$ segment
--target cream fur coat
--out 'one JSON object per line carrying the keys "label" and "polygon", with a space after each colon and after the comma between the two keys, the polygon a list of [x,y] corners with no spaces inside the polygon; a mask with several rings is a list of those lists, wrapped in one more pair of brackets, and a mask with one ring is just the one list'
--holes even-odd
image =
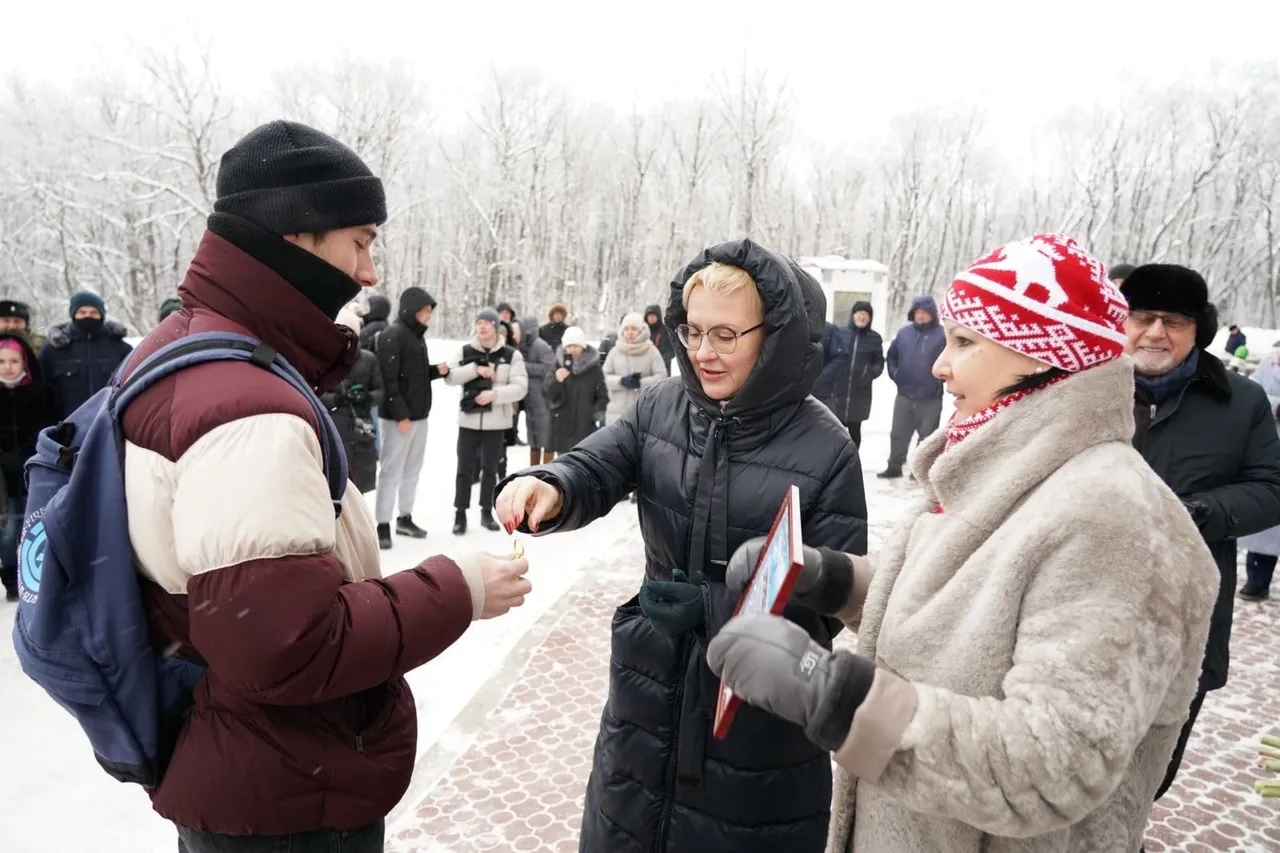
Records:
{"label": "cream fur coat", "polygon": [[[865,775],[837,772],[829,853],[1126,853],[1139,850],[1147,815],[1194,694],[1219,576],[1189,514],[1133,449],[1133,367],[1127,357],[1081,373],[1016,403],[944,455],[944,430],[924,441],[912,463],[926,494],[886,544],[863,605],[858,651],[908,682],[915,695],[896,725],[855,720],[855,729],[889,731],[896,745],[872,771],[856,756],[853,733],[836,760]],[[867,702],[857,716],[877,713]]]}

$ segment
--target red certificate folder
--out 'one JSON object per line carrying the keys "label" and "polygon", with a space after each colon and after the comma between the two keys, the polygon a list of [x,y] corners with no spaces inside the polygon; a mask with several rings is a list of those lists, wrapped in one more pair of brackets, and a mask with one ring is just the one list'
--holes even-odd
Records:
{"label": "red certificate folder", "polygon": [[[756,565],[735,609],[734,614],[764,613],[781,614],[803,566],[803,545],[800,518],[799,489],[792,485],[783,500]],[[720,687],[712,735],[719,740],[724,740],[741,701],[723,682]]]}

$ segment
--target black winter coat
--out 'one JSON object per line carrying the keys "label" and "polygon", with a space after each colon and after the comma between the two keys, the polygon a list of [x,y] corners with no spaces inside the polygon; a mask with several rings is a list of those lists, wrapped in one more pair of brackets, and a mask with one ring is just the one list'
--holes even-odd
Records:
{"label": "black winter coat", "polygon": [[[596,413],[605,411],[609,399],[600,356],[596,348],[588,346],[576,361],[569,358],[562,348],[556,352],[554,368],[544,382],[541,390],[550,411],[551,421],[550,442],[546,449],[559,453],[568,452],[596,429]],[[570,374],[563,383],[556,380],[554,370],[572,364]]]}
{"label": "black winter coat", "polygon": [[[652,385],[620,419],[549,464],[521,472],[555,483],[564,494],[561,513],[539,533],[581,528],[605,514],[635,488],[649,580],[669,580],[675,569],[706,572],[707,631],[670,639],[648,620],[634,597],[620,606],[613,617],[609,697],[602,717],[586,799],[580,849],[589,853],[703,853],[709,851],[820,853],[825,847],[831,797],[831,757],[795,726],[748,705],[741,708],[724,742],[711,737],[718,682],[705,663],[705,643],[729,619],[738,597],[722,583],[728,557],[748,538],[767,534],[788,487],[799,486],[804,542],[862,554],[867,548],[865,498],[856,452],[845,428],[809,394],[820,369],[825,300],[817,283],[791,262],[744,239],[708,249],[672,282],[667,324],[685,322],[680,293],[689,275],[716,260],[745,268],[756,281],[766,307],[764,344],[759,362],[740,392],[723,408],[703,394],[683,348],[676,350],[682,375]],[[827,647],[839,625],[802,606],[791,606],[785,614]]]}
{"label": "black winter coat", "polygon": [[882,374],[885,366],[884,347],[881,335],[869,327],[859,328],[854,324],[851,316],[845,327],[830,326],[824,339],[824,356],[826,360],[821,378],[822,392],[819,397],[843,424],[866,421],[870,416],[874,380]]}
{"label": "black winter coat", "polygon": [[0,334],[0,340],[9,339],[19,341],[24,348],[27,366],[31,381],[24,385],[11,389],[0,386],[0,472],[3,476],[8,497],[23,498],[27,493],[24,471],[25,462],[34,455],[37,438],[41,430],[60,421],[61,412],[54,389],[47,383],[41,364],[29,342],[23,335]]}
{"label": "black winter coat", "polygon": [[387,297],[380,295],[372,295],[369,300],[369,309],[363,320],[359,338],[361,346],[368,351],[376,353],[376,340],[379,334],[388,327],[391,308],[391,302]]}
{"label": "black winter coat", "polygon": [[[647,307],[645,315],[646,323],[650,331],[650,340],[657,347],[663,358],[668,374],[670,374],[670,366],[674,357],[676,341],[674,333],[661,322],[662,314],[661,307],[655,304]],[[655,324],[647,323],[647,319],[651,314],[656,314],[660,321]]]}
{"label": "black winter coat", "polygon": [[1229,647],[1237,573],[1237,537],[1255,533],[1280,524],[1280,440],[1267,395],[1260,386],[1225,370],[1221,362],[1207,352],[1200,352],[1197,373],[1183,391],[1157,407],[1148,403],[1140,390],[1135,398],[1136,433],[1133,444],[1164,482],[1185,502],[1205,507],[1197,522],[1222,576],[1212,619],[1200,683],[1201,690],[1216,690],[1226,685],[1229,662]]}
{"label": "black winter coat", "polygon": [[428,418],[432,403],[431,382],[442,376],[435,364],[430,363],[425,336],[427,329],[416,322],[415,313],[425,305],[403,304],[403,297],[398,319],[377,336],[377,357],[386,397],[379,411],[379,418],[394,421],[408,420],[416,421]]}
{"label": "black winter coat", "polygon": [[90,337],[70,323],[55,326],[49,332],[47,342],[39,356],[46,379],[55,387],[63,418],[68,416],[97,392],[108,385],[114,372],[132,350],[132,346],[124,341],[127,331],[123,325],[107,319],[101,331]]}
{"label": "black winter coat", "polygon": [[[382,405],[385,397],[383,384],[377,358],[373,353],[362,350],[347,379],[332,391],[320,397],[328,409],[342,438],[347,458],[350,479],[361,493],[375,489],[379,455],[374,434],[371,409]],[[356,389],[364,391],[362,396]]]}
{"label": "black winter coat", "polygon": [[549,322],[538,328],[538,335],[549,344],[553,351],[559,349],[564,334],[568,327],[565,322]]}

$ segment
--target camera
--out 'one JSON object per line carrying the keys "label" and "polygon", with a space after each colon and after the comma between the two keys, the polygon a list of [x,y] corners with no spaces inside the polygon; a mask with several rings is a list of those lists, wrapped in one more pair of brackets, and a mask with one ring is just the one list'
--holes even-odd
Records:
{"label": "camera", "polygon": [[[468,413],[490,411],[491,404],[478,404],[475,399],[480,392],[490,390],[494,387],[493,380],[482,377],[476,377],[463,385],[463,391],[460,405],[462,411]],[[472,364],[479,366],[493,366],[487,352],[482,352],[465,358],[460,363],[461,365]]]}

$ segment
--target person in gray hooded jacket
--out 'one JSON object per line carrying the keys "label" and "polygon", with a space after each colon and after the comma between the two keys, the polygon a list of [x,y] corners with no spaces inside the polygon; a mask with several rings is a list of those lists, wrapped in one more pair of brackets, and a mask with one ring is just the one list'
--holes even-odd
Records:
{"label": "person in gray hooded jacket", "polygon": [[533,392],[526,394],[524,402],[527,441],[531,466],[551,461],[555,455],[549,448],[551,431],[551,416],[547,401],[540,391],[541,387],[554,372],[556,364],[554,350],[538,334],[522,332],[526,329],[537,329],[536,317],[526,317],[521,320],[522,335],[517,347],[524,359],[526,372]]}
{"label": "person in gray hooded jacket", "polygon": [[528,382],[524,360],[518,349],[507,344],[500,333],[498,312],[486,307],[477,314],[473,339],[458,350],[448,364],[447,384],[462,386],[463,391],[458,418],[457,471],[455,486],[455,535],[465,534],[478,450],[481,463],[480,490],[481,524],[487,531],[500,529],[492,514],[493,499],[500,456],[506,452],[502,437],[515,416],[517,403],[527,395]]}

